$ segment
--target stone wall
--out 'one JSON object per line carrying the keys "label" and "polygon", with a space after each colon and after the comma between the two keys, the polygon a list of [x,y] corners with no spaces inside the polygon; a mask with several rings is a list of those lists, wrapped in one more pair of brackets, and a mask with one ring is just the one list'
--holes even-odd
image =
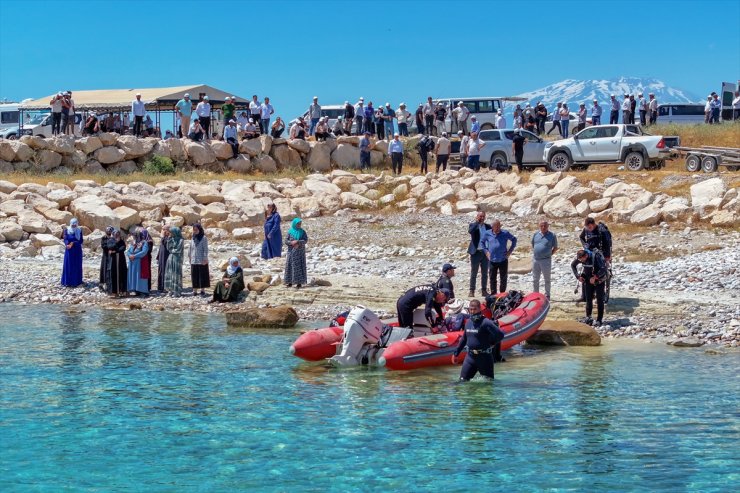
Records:
{"label": "stone wall", "polygon": [[[311,142],[299,140],[274,139],[266,134],[256,139],[240,141],[238,157],[234,158],[231,146],[223,141],[195,142],[188,139],[175,139],[139,138],[129,135],[120,135],[113,133],[102,133],[96,136],[74,139],[65,135],[46,139],[36,136],[24,136],[17,140],[0,140],[0,172],[67,173],[82,172],[96,174],[123,174],[137,171],[153,154],[170,158],[178,169],[203,169],[211,171],[231,170],[242,173],[258,170],[265,173],[270,173],[285,169],[306,169],[312,172],[321,172],[336,168],[359,169],[359,137],[345,136],[323,142]],[[381,141],[371,153],[371,164],[375,166],[381,165],[387,157],[387,143]]]}

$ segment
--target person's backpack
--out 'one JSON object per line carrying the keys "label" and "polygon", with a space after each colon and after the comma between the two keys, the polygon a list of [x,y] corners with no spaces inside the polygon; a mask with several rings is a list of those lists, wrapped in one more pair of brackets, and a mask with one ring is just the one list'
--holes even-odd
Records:
{"label": "person's backpack", "polygon": [[599,231],[603,238],[603,243],[602,247],[604,251],[611,252],[612,248],[612,236],[606,224],[600,221],[598,224]]}
{"label": "person's backpack", "polygon": [[424,151],[429,152],[433,147],[433,143],[432,139],[425,135],[425,136],[422,137],[417,145],[417,149],[421,151]]}

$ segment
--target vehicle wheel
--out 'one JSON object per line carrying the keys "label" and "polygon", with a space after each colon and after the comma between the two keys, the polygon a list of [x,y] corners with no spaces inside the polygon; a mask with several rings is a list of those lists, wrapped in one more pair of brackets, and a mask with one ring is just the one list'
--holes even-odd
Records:
{"label": "vehicle wheel", "polygon": [[494,125],[490,123],[485,123],[481,126],[481,130],[492,130],[494,129]]}
{"label": "vehicle wheel", "polygon": [[561,171],[568,171],[571,167],[572,163],[570,158],[567,153],[563,152],[557,152],[552,155],[549,161],[548,168],[549,170],[554,172]]}
{"label": "vehicle wheel", "polygon": [[687,156],[685,163],[685,166],[688,172],[698,172],[701,168],[701,159],[696,155],[690,154],[692,155]]}
{"label": "vehicle wheel", "polygon": [[15,134],[10,134],[5,138],[8,140],[15,140],[17,139],[17,135]]}
{"label": "vehicle wheel", "polygon": [[701,164],[702,170],[706,173],[711,173],[717,171],[718,168],[717,161],[714,157],[706,156],[702,159]]}
{"label": "vehicle wheel", "polygon": [[508,163],[507,159],[505,155],[500,153],[495,153],[491,158],[489,165],[490,169],[498,170],[502,170],[508,168]]}
{"label": "vehicle wheel", "polygon": [[639,152],[635,151],[628,153],[625,159],[625,164],[627,168],[631,171],[639,171],[644,169],[646,162],[645,158],[643,154]]}

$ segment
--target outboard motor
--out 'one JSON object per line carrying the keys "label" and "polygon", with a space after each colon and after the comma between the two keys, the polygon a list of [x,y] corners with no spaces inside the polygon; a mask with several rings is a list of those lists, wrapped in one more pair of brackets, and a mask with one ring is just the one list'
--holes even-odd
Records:
{"label": "outboard motor", "polygon": [[363,306],[359,305],[352,309],[349,313],[344,324],[344,331],[341,353],[329,359],[329,362],[337,366],[356,366],[361,364],[363,358],[370,346],[377,344],[382,336],[384,325],[376,314]]}

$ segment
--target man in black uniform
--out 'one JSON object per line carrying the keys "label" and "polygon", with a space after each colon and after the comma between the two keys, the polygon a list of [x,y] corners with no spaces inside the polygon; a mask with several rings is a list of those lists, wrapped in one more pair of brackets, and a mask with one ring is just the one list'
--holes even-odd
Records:
{"label": "man in black uniform", "polygon": [[[584,222],[584,227],[579,237],[583,248],[592,251],[599,250],[603,256],[608,266],[611,260],[611,255],[612,241],[611,234],[605,224],[601,223],[597,224],[593,217],[587,217]],[[581,293],[581,297],[577,302],[585,302],[584,286],[582,286]]]}
{"label": "man in black uniform", "polygon": [[469,307],[470,319],[465,323],[463,335],[452,357],[453,364],[457,364],[457,358],[467,345],[467,354],[461,370],[460,380],[469,382],[479,371],[481,375],[494,379],[494,368],[493,347],[503,340],[504,334],[498,327],[496,322],[485,318],[481,313],[481,304],[479,300],[475,299],[470,301]]}
{"label": "man in black uniform", "polygon": [[454,277],[455,273],[456,266],[449,263],[447,263],[442,266],[442,274],[438,280],[436,284],[437,288],[442,289],[447,289],[450,294],[450,300],[455,298],[453,283],[452,284],[451,278]]}
{"label": "man in black uniform", "polygon": [[[583,285],[586,304],[586,316],[583,320],[584,323],[597,327],[601,326],[604,312],[605,282],[607,275],[607,269],[605,260],[601,253],[597,251],[593,252],[588,250],[579,250],[571,266],[574,275],[579,282]],[[597,302],[597,318],[595,321],[591,318],[593,306],[593,297],[595,291]],[[579,275],[577,269],[577,264],[583,264],[583,272]]]}
{"label": "man in black uniform", "polygon": [[526,143],[526,139],[521,133],[521,129],[515,129],[513,138],[512,139],[512,151],[514,155],[516,164],[520,173],[523,172],[523,167],[522,163],[523,159],[523,150]]}
{"label": "man in black uniform", "polygon": [[397,300],[397,310],[399,327],[413,327],[413,313],[415,309],[423,305],[425,306],[425,316],[430,325],[435,326],[436,320],[432,314],[432,309],[436,310],[439,320],[443,318],[442,311],[442,307],[450,298],[450,292],[446,289],[441,289],[433,285],[421,285],[410,289],[401,297]]}

